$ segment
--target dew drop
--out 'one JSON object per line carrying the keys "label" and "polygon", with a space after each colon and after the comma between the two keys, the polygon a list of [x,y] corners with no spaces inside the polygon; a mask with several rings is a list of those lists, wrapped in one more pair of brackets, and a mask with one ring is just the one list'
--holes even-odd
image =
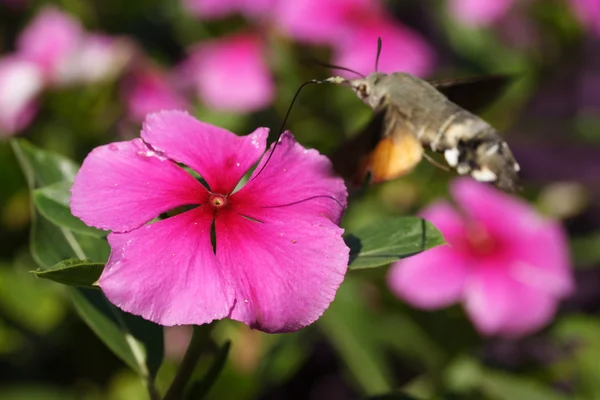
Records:
{"label": "dew drop", "polygon": [[240,167],[240,163],[239,162],[235,164],[237,165],[235,166]]}
{"label": "dew drop", "polygon": [[245,303],[249,303],[249,300],[245,299],[244,300]]}
{"label": "dew drop", "polygon": [[112,143],[108,145],[108,149],[114,152],[118,151],[119,149],[117,145],[113,143]]}

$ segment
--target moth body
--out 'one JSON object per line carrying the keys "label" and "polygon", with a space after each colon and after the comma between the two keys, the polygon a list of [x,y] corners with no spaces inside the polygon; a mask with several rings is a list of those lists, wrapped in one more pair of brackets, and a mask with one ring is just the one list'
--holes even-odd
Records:
{"label": "moth body", "polygon": [[[505,141],[499,136],[494,128],[482,119],[451,101],[432,84],[406,73],[397,72],[391,74],[373,73],[364,78],[349,80],[330,78],[330,82],[349,84],[355,94],[374,110],[375,114],[381,121],[377,132],[375,126],[370,126],[368,135],[376,134],[360,161],[357,180],[363,179],[366,173],[370,173],[375,182],[391,179],[409,172],[421,159],[424,146],[434,151],[443,153],[449,166],[455,168],[460,175],[470,174],[477,181],[490,182],[507,191],[516,190],[519,167]],[[384,160],[380,158],[392,156],[401,159]],[[395,145],[398,149],[390,149]]]}

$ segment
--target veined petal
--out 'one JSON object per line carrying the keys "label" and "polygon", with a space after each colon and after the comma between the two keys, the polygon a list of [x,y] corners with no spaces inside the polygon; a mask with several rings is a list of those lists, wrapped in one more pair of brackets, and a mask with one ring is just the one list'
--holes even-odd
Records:
{"label": "veined petal", "polygon": [[136,228],[163,213],[184,205],[203,204],[208,198],[208,192],[193,176],[166,158],[149,149],[140,138],[130,141],[114,143],[96,148],[85,159],[71,189],[71,211],[87,224],[98,228],[122,232]]}
{"label": "veined petal", "polygon": [[200,207],[161,221],[144,226],[131,232],[118,234],[112,233],[108,237],[112,250],[111,256],[99,280],[99,284],[109,300],[125,311],[135,314],[162,325],[202,324],[226,317],[229,313],[233,304],[233,290],[225,271],[219,266],[212,247],[210,238],[213,213],[210,207]]}
{"label": "veined petal", "polygon": [[273,333],[294,331],[310,324],[319,318],[332,301],[346,271],[349,258],[349,250],[342,238],[343,230],[325,218],[314,218],[310,215],[301,215],[281,221],[256,222],[230,211],[216,214],[216,235],[217,257],[222,267],[232,277],[236,292],[236,301],[229,318],[241,321],[254,328]]}
{"label": "veined petal", "polygon": [[448,245],[431,249],[393,264],[388,274],[388,284],[394,293],[411,304],[421,308],[432,309],[450,305],[461,300],[465,284],[473,267],[471,260]]}
{"label": "veined petal", "polygon": [[511,336],[517,336],[532,332],[547,324],[554,314],[557,300],[551,295],[521,282],[515,280],[510,277],[504,265],[498,265],[492,262],[488,262],[484,265],[480,265],[476,272],[470,278],[465,289],[465,301],[466,309],[477,328],[484,334],[497,334]]}
{"label": "veined petal", "polygon": [[274,145],[264,156],[247,184],[231,196],[231,201],[236,212],[260,220],[275,219],[279,216],[301,214],[317,217],[325,217],[338,224],[346,207],[347,191],[343,180],[334,174],[330,160],[315,150],[306,149],[297,143],[289,132],[284,132],[269,160]]}
{"label": "veined petal", "polygon": [[256,163],[264,151],[268,132],[267,128],[259,128],[247,136],[238,136],[227,130],[199,121],[185,112],[179,111],[164,111],[148,115],[142,129],[141,137],[155,149],[171,159],[184,164],[196,171],[204,178],[214,193],[229,194],[247,171]]}

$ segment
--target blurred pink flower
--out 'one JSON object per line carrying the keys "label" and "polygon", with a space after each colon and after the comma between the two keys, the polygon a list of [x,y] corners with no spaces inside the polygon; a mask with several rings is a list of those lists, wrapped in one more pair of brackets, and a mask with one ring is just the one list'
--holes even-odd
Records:
{"label": "blurred pink flower", "polygon": [[[379,72],[389,73],[401,71],[420,76],[425,76],[431,72],[434,62],[434,55],[432,50],[425,40],[415,32],[397,22],[382,16],[371,19],[364,18],[349,30],[334,45],[333,62],[337,65],[353,69],[363,74],[367,75],[374,71],[377,49],[377,38],[382,38],[382,50],[379,61],[378,68]],[[349,76],[347,72],[340,72],[345,76]]]}
{"label": "blurred pink flower", "polygon": [[274,9],[274,19],[279,28],[288,35],[298,40],[311,43],[335,45],[347,31],[352,29],[355,24],[363,18],[382,14],[381,2],[370,0],[330,0],[326,1],[318,0],[302,0],[300,1],[279,1]]}
{"label": "blurred pink flower", "polygon": [[[163,325],[202,324],[228,317],[267,332],[291,332],[312,323],[323,313],[333,299],[347,268],[349,250],[341,236],[343,230],[337,226],[346,205],[347,192],[342,180],[333,174],[330,161],[314,150],[307,150],[295,142],[291,134],[285,133],[265,168],[266,154],[246,184],[238,190],[234,190],[242,178],[264,153],[268,131],[263,127],[246,136],[238,136],[224,129],[200,122],[184,112],[165,111],[147,116],[139,139],[98,147],[87,156],[74,182],[71,200],[72,212],[89,225],[114,231],[107,237],[113,251],[98,283],[109,300],[124,310]],[[188,210],[156,222],[146,224],[161,214],[184,206]],[[183,164],[197,172],[206,182],[206,187],[178,164]],[[211,245],[211,231],[215,239]]]}
{"label": "blurred pink flower", "polygon": [[[379,71],[388,72],[402,71],[421,76],[429,73],[433,65],[433,52],[425,40],[409,28],[386,16],[381,1],[363,0],[333,0],[326,2],[318,0],[280,2],[275,10],[276,20],[280,30],[300,41],[319,44],[327,44],[333,47],[333,63],[341,66],[357,70],[363,74],[374,72],[377,44],[377,38],[381,36],[384,50],[379,61]],[[340,72],[344,77],[349,75],[345,72]]]}
{"label": "blurred pink flower", "polygon": [[188,104],[185,98],[177,92],[171,83],[168,75],[163,71],[157,68],[149,66],[144,66],[133,69],[126,79],[123,94],[130,118],[139,122],[143,121],[146,115],[155,112],[168,109],[188,109]]}
{"label": "blurred pink flower", "polygon": [[596,0],[571,0],[572,6],[576,15],[584,26],[589,30],[600,37],[600,1]]}
{"label": "blurred pink flower", "polygon": [[35,63],[15,57],[5,57],[0,60],[0,136],[6,136],[16,133],[30,123],[34,115],[37,108],[35,100],[43,86],[43,73],[36,63]]}
{"label": "blurred pink flower", "polygon": [[477,27],[489,26],[496,22],[506,15],[510,10],[516,0],[488,0],[484,1],[480,0],[450,0],[449,5],[449,10],[456,19],[466,25]]}
{"label": "blurred pink flower", "polygon": [[396,263],[390,270],[388,282],[393,292],[414,306],[427,309],[443,307],[460,301],[464,303],[467,312],[480,332],[490,335],[518,336],[530,333],[546,325],[553,317],[558,301],[571,293],[573,289],[573,280],[566,239],[563,231],[558,223],[545,219],[526,203],[500,192],[492,187],[467,179],[459,179],[452,184],[452,193],[461,209],[457,211],[449,203],[442,201],[432,204],[422,212],[422,216],[432,222],[444,235],[449,245],[435,248]]}
{"label": "blurred pink flower", "polygon": [[91,34],[86,33],[77,20],[70,15],[53,7],[46,7],[39,13],[18,38],[17,49],[19,56],[39,64],[44,70],[48,82],[55,85],[63,85],[95,82],[112,76],[123,68],[131,56],[131,47],[126,40],[103,35]]}
{"label": "blurred pink flower", "polygon": [[183,7],[189,12],[195,16],[202,19],[213,19],[222,18],[235,13],[240,13],[252,18],[263,16],[271,10],[277,0],[181,0]]}
{"label": "blurred pink flower", "polygon": [[183,74],[189,76],[201,100],[209,107],[218,110],[238,112],[250,112],[265,108],[272,103],[275,93],[274,84],[268,66],[263,57],[264,44],[258,36],[244,33],[203,42],[196,46],[182,68]]}

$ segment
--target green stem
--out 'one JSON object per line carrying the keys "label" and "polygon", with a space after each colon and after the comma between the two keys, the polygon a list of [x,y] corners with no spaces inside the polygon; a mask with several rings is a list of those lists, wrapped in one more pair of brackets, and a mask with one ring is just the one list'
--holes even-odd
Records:
{"label": "green stem", "polygon": [[214,324],[205,324],[207,325],[193,326],[193,334],[189,345],[178,371],[163,400],[178,400],[182,399],[186,387],[200,358],[203,353],[208,342]]}

